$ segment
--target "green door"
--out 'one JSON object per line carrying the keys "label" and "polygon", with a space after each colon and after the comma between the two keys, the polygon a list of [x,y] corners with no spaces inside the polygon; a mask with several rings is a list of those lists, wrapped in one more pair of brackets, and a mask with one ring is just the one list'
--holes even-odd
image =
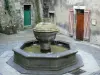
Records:
{"label": "green door", "polygon": [[31,24],[31,14],[30,5],[25,5],[24,8],[24,26],[32,25]]}

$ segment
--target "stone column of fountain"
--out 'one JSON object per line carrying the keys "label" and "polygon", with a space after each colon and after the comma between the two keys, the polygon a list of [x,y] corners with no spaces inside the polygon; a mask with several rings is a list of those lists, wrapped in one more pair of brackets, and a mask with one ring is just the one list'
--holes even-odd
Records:
{"label": "stone column of fountain", "polygon": [[35,36],[38,41],[39,41],[40,45],[40,49],[42,53],[46,53],[51,52],[51,46],[50,48],[51,40],[52,42],[55,38],[58,31],[57,27],[55,27],[57,26],[51,23],[42,22],[38,24],[37,24],[35,28],[33,30]]}

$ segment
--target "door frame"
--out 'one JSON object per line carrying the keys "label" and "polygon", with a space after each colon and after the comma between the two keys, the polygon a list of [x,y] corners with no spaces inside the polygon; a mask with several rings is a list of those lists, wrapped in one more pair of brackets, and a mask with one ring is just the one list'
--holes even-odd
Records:
{"label": "door frame", "polygon": [[[76,11],[77,9],[81,9],[84,10],[85,13],[85,10],[86,10],[86,6],[73,6],[73,10],[74,10],[74,36],[73,37],[74,37],[74,39],[76,39],[76,15],[77,15],[77,11]],[[84,40],[84,34],[83,34],[83,40]],[[84,26],[84,30],[85,30],[85,26]],[[85,18],[84,18],[85,19]],[[85,20],[84,20],[85,21]]]}

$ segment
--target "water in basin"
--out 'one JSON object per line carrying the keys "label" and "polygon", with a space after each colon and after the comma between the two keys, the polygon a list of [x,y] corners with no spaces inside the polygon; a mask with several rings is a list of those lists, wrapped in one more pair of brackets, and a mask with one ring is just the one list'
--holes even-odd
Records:
{"label": "water in basin", "polygon": [[[26,47],[23,49],[23,50],[27,52],[28,52],[41,53],[40,50],[40,46],[38,45],[34,45]],[[52,45],[51,46],[51,52],[55,53],[59,52],[63,52],[67,50],[69,50],[69,49],[62,46]]]}

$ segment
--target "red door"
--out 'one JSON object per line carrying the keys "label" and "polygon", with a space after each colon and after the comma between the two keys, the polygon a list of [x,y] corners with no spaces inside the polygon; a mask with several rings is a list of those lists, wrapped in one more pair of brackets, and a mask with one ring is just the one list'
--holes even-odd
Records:
{"label": "red door", "polygon": [[76,26],[76,39],[79,40],[83,40],[84,34],[84,10],[81,10],[80,9],[76,10],[77,12],[77,16],[76,17],[77,21]]}

